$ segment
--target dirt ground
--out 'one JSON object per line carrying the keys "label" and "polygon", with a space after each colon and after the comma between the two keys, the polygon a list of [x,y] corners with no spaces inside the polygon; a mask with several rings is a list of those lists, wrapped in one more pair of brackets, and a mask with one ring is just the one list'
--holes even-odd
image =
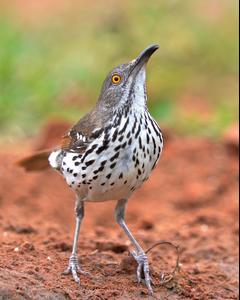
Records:
{"label": "dirt ground", "polygon": [[27,173],[14,165],[15,160],[29,153],[31,149],[47,146],[54,142],[55,136],[52,124],[42,135],[39,142],[34,141],[2,147],[0,154],[0,299],[157,299],[238,299],[238,204],[237,200],[238,160],[236,149],[230,144],[199,138],[176,137],[168,133],[162,159],[150,179],[130,200],[127,211],[127,221],[135,236],[145,250],[159,240],[169,241],[180,246],[180,270],[172,281],[162,285],[159,279],[161,273],[170,273],[173,267],[176,257],[171,247],[160,246],[149,254],[154,285],[154,297],[148,296],[145,286],[136,284],[135,265],[128,252],[130,246],[125,235],[115,223],[113,214],[115,202],[87,204],[86,211],[79,242],[79,260],[84,270],[91,273],[91,277],[81,276],[81,286],[77,286],[71,277],[62,274],[70,257],[74,224],[74,195],[57,172],[50,170],[39,173]]}

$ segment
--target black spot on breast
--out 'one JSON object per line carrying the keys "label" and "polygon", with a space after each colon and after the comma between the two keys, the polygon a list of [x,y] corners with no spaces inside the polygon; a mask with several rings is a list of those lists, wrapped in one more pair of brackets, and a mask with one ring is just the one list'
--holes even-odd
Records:
{"label": "black spot on breast", "polygon": [[92,139],[97,139],[101,134],[101,132],[102,134],[104,129],[102,128],[99,129],[94,131],[91,136]]}
{"label": "black spot on breast", "polygon": [[112,138],[112,142],[115,142],[117,138],[118,134],[118,128],[116,128],[113,134]]}
{"label": "black spot on breast", "polygon": [[128,145],[131,145],[132,143],[132,138],[130,138],[128,142]]}
{"label": "black spot on breast", "polygon": [[141,124],[139,123],[138,129],[135,135],[135,139],[136,138],[139,136],[141,129]]}
{"label": "black spot on breast", "polygon": [[121,144],[119,145],[114,148],[114,151],[119,151],[122,146]]}
{"label": "black spot on breast", "polygon": [[111,170],[112,169],[116,166],[116,161],[114,164],[113,162],[110,166]]}
{"label": "black spot on breast", "polygon": [[151,123],[155,133],[160,139],[161,141],[162,139],[161,134],[162,136],[161,131],[159,127],[155,121],[150,117],[149,119]]}
{"label": "black spot on breast", "polygon": [[79,174],[75,173],[73,175],[74,177],[78,177],[76,176]]}
{"label": "black spot on breast", "polygon": [[150,141],[150,139],[149,134],[147,132],[146,135],[146,141],[148,145]]}
{"label": "black spot on breast", "polygon": [[87,167],[91,165],[95,162],[94,158],[93,160],[88,160],[90,161],[85,162],[85,164]]}
{"label": "black spot on breast", "polygon": [[109,140],[108,137],[109,139],[109,134],[105,134],[104,140],[103,141],[102,146],[101,146],[96,150],[96,154],[99,154],[108,148],[109,144]]}
{"label": "black spot on breast", "polygon": [[137,124],[137,119],[135,115],[134,116],[134,120],[135,118],[134,123],[132,129],[132,134],[136,133],[135,132],[135,131]]}
{"label": "black spot on breast", "polygon": [[128,117],[123,127],[119,132],[120,135],[124,133],[126,130],[127,126],[129,122],[129,118]]}
{"label": "black spot on breast", "polygon": [[155,168],[157,161],[158,160],[156,160],[153,165],[152,168],[152,170]]}
{"label": "black spot on breast", "polygon": [[119,153],[118,151],[115,155],[110,158],[111,163],[112,162],[119,157]]}
{"label": "black spot on breast", "polygon": [[154,156],[156,153],[156,143],[154,138],[152,136],[153,147],[154,145],[153,151]]}
{"label": "black spot on breast", "polygon": [[80,162],[75,162],[75,164],[74,162],[75,166],[79,166],[80,164]]}
{"label": "black spot on breast", "polygon": [[119,179],[123,178],[123,174],[122,172],[119,176]]}
{"label": "black spot on breast", "polygon": [[124,137],[125,136],[121,135],[118,140],[120,143],[123,139]]}
{"label": "black spot on breast", "polygon": [[107,160],[105,160],[101,162],[101,166],[105,166],[105,165],[107,162]]}
{"label": "black spot on breast", "polygon": [[138,141],[139,143],[139,148],[142,149],[142,140],[140,136],[139,137]]}
{"label": "black spot on breast", "polygon": [[92,178],[94,180],[95,180],[99,177],[97,175]]}
{"label": "black spot on breast", "polygon": [[113,186],[115,183],[113,182],[109,185]]}
{"label": "black spot on breast", "polygon": [[82,159],[82,161],[84,161],[88,155],[92,153],[98,146],[97,144],[94,144],[91,148],[86,151]]}
{"label": "black spot on breast", "polygon": [[108,179],[110,179],[112,175],[110,172],[106,177]]}
{"label": "black spot on breast", "polygon": [[118,114],[115,119],[114,122],[113,126],[116,127],[118,127],[120,125],[122,117],[122,114]]}
{"label": "black spot on breast", "polygon": [[72,160],[75,161],[78,157],[79,156],[73,156]]}
{"label": "black spot on breast", "polygon": [[93,173],[96,174],[102,171],[103,171],[104,167],[104,166],[105,165],[101,166],[96,170],[95,169]]}
{"label": "black spot on breast", "polygon": [[127,144],[127,143],[126,141],[125,143],[123,143],[121,147],[122,147],[123,150],[126,146]]}

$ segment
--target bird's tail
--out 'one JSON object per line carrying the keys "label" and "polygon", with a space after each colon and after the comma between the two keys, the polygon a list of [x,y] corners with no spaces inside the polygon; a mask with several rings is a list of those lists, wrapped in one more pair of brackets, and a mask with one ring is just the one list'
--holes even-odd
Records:
{"label": "bird's tail", "polygon": [[23,168],[27,171],[40,171],[49,168],[50,166],[48,159],[50,154],[51,154],[52,150],[43,150],[38,152],[37,152],[32,155],[31,155],[16,162],[17,165]]}

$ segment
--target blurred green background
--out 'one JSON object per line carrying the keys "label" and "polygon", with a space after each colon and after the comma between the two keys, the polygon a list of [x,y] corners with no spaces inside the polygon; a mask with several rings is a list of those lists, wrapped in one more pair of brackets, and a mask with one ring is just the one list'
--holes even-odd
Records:
{"label": "blurred green background", "polygon": [[238,5],[236,0],[168,0],[162,1],[126,0],[118,1],[48,0],[35,1],[25,0],[14,1],[0,1],[0,122],[1,136],[24,137],[36,134],[43,123],[52,118],[62,118],[75,122],[94,105],[97,99],[101,84],[108,72],[115,66],[134,58],[143,48],[152,43],[160,43],[160,49],[154,56],[148,66],[148,86],[149,106],[152,113],[160,123],[183,134],[205,135],[219,137],[227,127],[238,120]]}

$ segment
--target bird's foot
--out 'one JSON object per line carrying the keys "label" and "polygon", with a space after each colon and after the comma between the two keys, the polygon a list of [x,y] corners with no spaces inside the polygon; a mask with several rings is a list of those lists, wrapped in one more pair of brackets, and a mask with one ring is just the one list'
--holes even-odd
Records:
{"label": "bird's foot", "polygon": [[137,277],[138,283],[141,283],[142,279],[143,280],[147,287],[149,292],[149,294],[153,295],[153,290],[151,284],[151,279],[150,275],[149,266],[147,255],[142,251],[143,252],[138,252],[132,251],[131,254],[138,264],[137,271]]}
{"label": "bird's foot", "polygon": [[79,265],[77,255],[72,254],[70,257],[69,261],[69,265],[67,269],[62,273],[65,275],[72,274],[73,278],[76,283],[80,284],[80,279],[78,275],[79,273],[88,276],[90,276],[90,273],[83,271]]}

